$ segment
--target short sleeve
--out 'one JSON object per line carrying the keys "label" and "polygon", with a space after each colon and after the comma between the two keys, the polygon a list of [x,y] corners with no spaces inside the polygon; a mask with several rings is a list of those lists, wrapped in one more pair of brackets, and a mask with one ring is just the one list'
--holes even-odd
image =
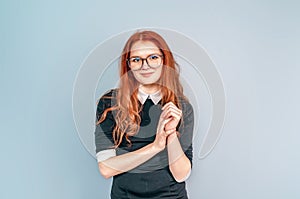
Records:
{"label": "short sleeve", "polygon": [[[114,148],[114,143],[112,133],[114,129],[115,125],[115,121],[113,115],[111,111],[108,111],[105,120],[100,123],[101,124],[96,125],[94,135],[95,133],[95,139],[96,153],[100,152],[101,151]],[[97,105],[96,118],[96,122],[100,119],[103,113],[107,108],[111,107],[113,103],[112,94],[112,89],[100,98]]]}
{"label": "short sleeve", "polygon": [[183,122],[180,123],[179,130],[178,130],[180,134],[179,140],[181,144],[182,149],[190,161],[192,166],[193,152],[193,145],[192,143],[193,139],[194,119],[194,113],[192,105],[188,102],[186,101],[184,101],[180,104],[182,104],[182,118]]}

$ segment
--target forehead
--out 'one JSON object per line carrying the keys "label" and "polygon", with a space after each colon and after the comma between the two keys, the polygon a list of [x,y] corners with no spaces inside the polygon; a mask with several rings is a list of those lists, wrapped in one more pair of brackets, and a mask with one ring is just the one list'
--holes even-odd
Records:
{"label": "forehead", "polygon": [[159,49],[153,42],[149,41],[138,41],[134,43],[131,48],[131,56],[146,56],[150,54],[156,53],[160,53],[160,51]]}

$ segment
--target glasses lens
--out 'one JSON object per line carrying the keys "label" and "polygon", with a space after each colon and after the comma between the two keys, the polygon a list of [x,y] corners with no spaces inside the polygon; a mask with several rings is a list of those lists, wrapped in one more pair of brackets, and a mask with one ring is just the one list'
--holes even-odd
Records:
{"label": "glasses lens", "polygon": [[129,65],[132,70],[136,70],[140,68],[142,64],[142,59],[139,57],[132,57],[134,58],[130,58],[129,61]]}
{"label": "glasses lens", "polygon": [[160,55],[159,55],[153,54],[155,55],[149,55],[151,56],[147,57],[147,61],[149,66],[155,68],[155,67],[159,67],[161,65],[162,61],[162,59]]}

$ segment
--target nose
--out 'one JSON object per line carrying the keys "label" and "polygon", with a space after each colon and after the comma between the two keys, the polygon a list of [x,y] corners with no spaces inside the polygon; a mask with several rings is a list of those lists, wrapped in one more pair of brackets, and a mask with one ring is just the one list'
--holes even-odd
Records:
{"label": "nose", "polygon": [[151,67],[149,66],[146,59],[142,59],[142,64],[141,69],[146,69]]}

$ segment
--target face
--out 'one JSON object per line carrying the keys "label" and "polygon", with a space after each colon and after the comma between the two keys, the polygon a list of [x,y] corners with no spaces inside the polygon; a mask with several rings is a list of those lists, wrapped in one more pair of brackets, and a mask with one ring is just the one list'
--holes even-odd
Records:
{"label": "face", "polygon": [[[150,85],[156,83],[159,79],[161,75],[162,71],[163,63],[154,68],[149,66],[146,61],[146,60],[140,62],[144,63],[143,64],[139,70],[132,70],[134,76],[136,80],[145,86]],[[147,41],[138,41],[133,44],[133,45],[131,49],[130,56],[130,58],[136,57],[140,58],[145,59],[148,57],[148,63],[152,61],[153,62],[158,57],[155,55],[162,55],[161,51],[157,47],[153,42]],[[153,55],[151,56],[149,58],[149,55]]]}

